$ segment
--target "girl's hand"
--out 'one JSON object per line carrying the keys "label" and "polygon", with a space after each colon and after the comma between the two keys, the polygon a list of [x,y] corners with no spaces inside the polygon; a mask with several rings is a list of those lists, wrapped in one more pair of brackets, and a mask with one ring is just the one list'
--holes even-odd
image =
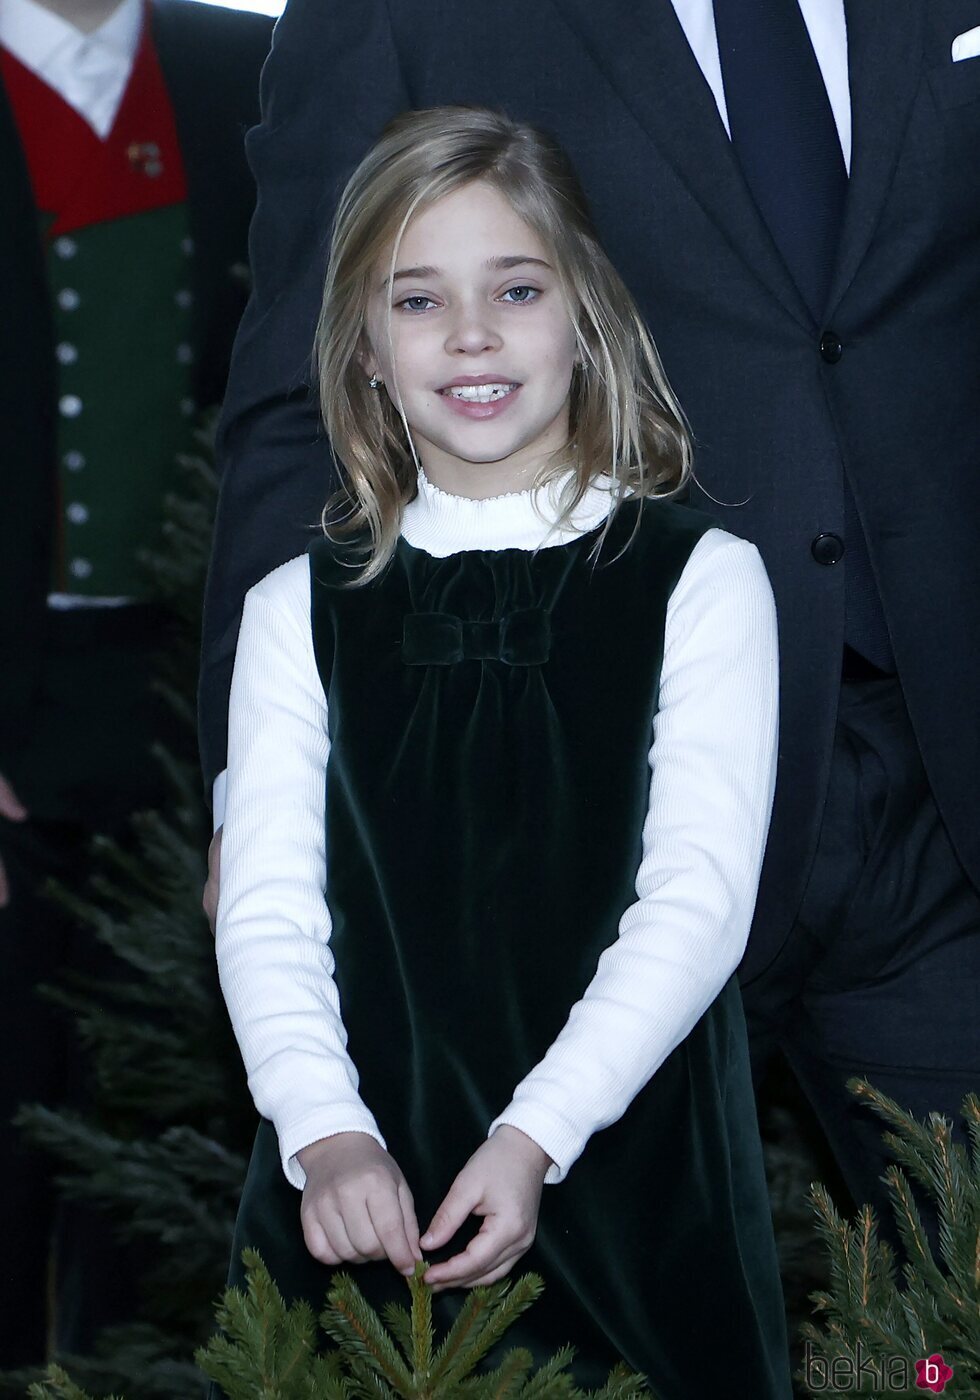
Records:
{"label": "girl's hand", "polygon": [[426,1270],[425,1281],[437,1292],[446,1287],[471,1287],[488,1284],[506,1275],[534,1241],[544,1177],[552,1161],[532,1139],[510,1125],[502,1125],[478,1148],[458,1175],[420,1242],[425,1249],[437,1248],[447,1243],[471,1213],[485,1217],[481,1229],[462,1252]]}
{"label": "girl's hand", "polygon": [[421,1258],[418,1227],[411,1193],[395,1160],[367,1133],[349,1132],[322,1139],[301,1150],[296,1156],[307,1175],[300,1212],[306,1246],[313,1257],[327,1265],[387,1258],[404,1276],[413,1274],[415,1262]]}

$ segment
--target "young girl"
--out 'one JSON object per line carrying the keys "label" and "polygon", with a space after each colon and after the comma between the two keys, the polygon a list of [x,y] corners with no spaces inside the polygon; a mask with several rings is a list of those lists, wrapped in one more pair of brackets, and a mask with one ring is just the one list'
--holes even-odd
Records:
{"label": "young girl", "polygon": [[217,944],[221,981],[262,1121],[241,1204],[234,1250],[256,1245],[286,1295],[321,1304],[333,1269],[348,1265],[374,1304],[408,1297],[402,1279],[424,1253],[439,1312],[451,1317],[465,1289],[529,1267],[543,1274],[547,1291],[505,1341],[529,1346],[539,1361],[571,1341],[580,1384],[597,1385],[621,1355],[663,1400],[790,1395],[782,1308],[739,995],[734,978],[751,919],[773,792],[777,701],[775,626],[771,592],[756,550],[668,500],[689,474],[689,441],[647,331],[598,243],[568,160],[541,133],[486,110],[451,108],[405,115],[389,128],[352,177],[338,208],[317,343],[324,420],[345,475],[344,507],[326,512],[324,537],[248,592],[231,696],[227,802]]}

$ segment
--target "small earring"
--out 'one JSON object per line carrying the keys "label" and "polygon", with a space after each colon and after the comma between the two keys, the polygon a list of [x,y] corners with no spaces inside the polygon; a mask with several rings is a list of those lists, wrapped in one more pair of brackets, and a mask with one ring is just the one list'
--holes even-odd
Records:
{"label": "small earring", "polygon": [[372,390],[376,390],[383,384],[383,380],[373,373],[369,380],[369,386]]}

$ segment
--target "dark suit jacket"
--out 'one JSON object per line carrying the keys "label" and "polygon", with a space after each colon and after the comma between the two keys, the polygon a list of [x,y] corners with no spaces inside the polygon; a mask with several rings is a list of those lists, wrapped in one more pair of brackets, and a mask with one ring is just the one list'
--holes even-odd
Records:
{"label": "dark suit jacket", "polygon": [[[978,0],[846,0],[853,113],[852,175],[833,288],[824,318],[815,324],[749,197],[715,105],[668,0],[503,0],[490,8],[462,0],[290,0],[263,77],[263,121],[247,141],[260,199],[251,239],[254,291],[236,346],[220,445],[224,476],[207,602],[202,697],[202,746],[208,783],[224,763],[228,688],[243,592],[266,571],[305,547],[330,482],[330,461],[307,385],[329,221],[341,185],[388,117],[406,107],[465,101],[494,105],[551,130],[565,145],[581,175],[606,245],[647,316],[697,439],[695,502],[761,549],[778,602],[782,656],[781,764],[771,835],[745,974],[750,979],[769,963],[788,935],[812,857],[830,763],[843,637],[843,569],[817,563],[810,544],[823,531],[843,535],[842,469],[846,462],[866,531],[907,702],[935,794],[963,864],[980,877],[976,793],[980,780],[980,272],[980,58],[952,63],[953,37],[980,24]],[[818,346],[829,329],[844,345],[838,363],[826,363]]]}
{"label": "dark suit jacket", "polygon": [[[5,525],[0,563],[0,759],[19,744],[29,719],[49,576],[55,482],[56,378],[53,336],[43,251],[29,177],[10,105],[0,85],[0,174],[5,208],[0,230],[0,378],[4,406],[0,418],[0,477]],[[263,18],[181,0],[153,0],[153,34],[174,111],[188,183],[188,202],[194,253],[196,399],[201,406],[214,405],[222,398],[233,338],[247,297],[241,274],[247,261],[247,230],[254,203],[254,187],[244,154],[244,132],[258,117],[258,76],[270,45],[271,23]]]}

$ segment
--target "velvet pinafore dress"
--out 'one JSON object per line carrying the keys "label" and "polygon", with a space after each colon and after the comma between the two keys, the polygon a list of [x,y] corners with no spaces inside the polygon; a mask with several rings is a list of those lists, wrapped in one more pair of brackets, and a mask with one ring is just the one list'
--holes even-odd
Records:
{"label": "velvet pinafore dress", "polygon": [[[313,645],[327,702],[331,746],[326,776],[327,892],[341,1008],[362,1095],[409,1184],[423,1229],[464,1163],[562,1028],[633,901],[650,785],[648,755],[657,705],[668,599],[708,521],[681,506],[649,501],[621,508],[597,557],[598,530],[546,550],[469,550],[438,559],[401,539],[390,567],[372,584],[352,589],[342,548],[321,540],[310,551]],[[544,1187],[536,1241],[514,1272],[539,1271],[546,1291],[504,1341],[529,1346],[540,1363],[571,1342],[578,1384],[596,1387],[619,1358],[644,1374],[660,1400],[787,1397],[790,1393],[783,1312],[739,993],[734,978],[614,1125],[594,1134],[564,1181]],[[298,1193],[283,1177],[274,1128],[262,1122],[243,1194],[233,1250],[257,1246],[286,1298],[307,1297],[318,1312],[334,1271],[314,1261],[303,1246]],[[350,1266],[374,1306],[408,1300],[405,1281],[385,1262]],[[436,1318],[452,1316],[463,1294],[436,1294]],[[463,1233],[432,1258],[455,1254],[469,1236]]]}

